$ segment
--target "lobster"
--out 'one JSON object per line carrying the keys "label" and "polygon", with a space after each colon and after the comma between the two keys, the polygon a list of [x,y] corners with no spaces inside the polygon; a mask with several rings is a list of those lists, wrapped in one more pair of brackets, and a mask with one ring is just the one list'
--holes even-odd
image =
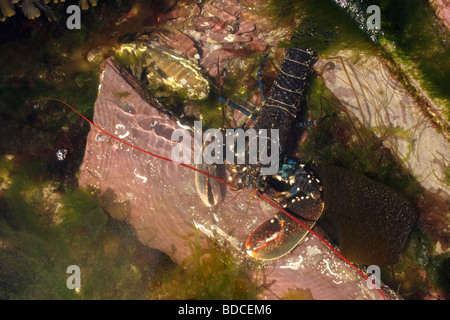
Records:
{"label": "lobster", "polygon": [[[308,229],[312,228],[321,215],[324,208],[322,197],[322,186],[311,170],[290,160],[283,164],[276,174],[271,176],[260,174],[265,166],[260,159],[255,163],[248,163],[236,165],[230,165],[233,175],[231,182],[239,189],[249,186],[253,187],[259,195],[268,194],[276,203],[300,218],[307,227],[306,228],[280,210],[275,217],[262,224],[250,235],[245,244],[248,254],[254,258],[261,260],[271,260],[276,259],[290,252],[309,233]],[[304,48],[294,48],[286,50],[286,55],[281,64],[278,75],[274,81],[269,96],[265,99],[261,78],[261,70],[264,64],[264,59],[258,72],[258,82],[263,99],[263,103],[253,128],[257,131],[275,129],[279,129],[279,139],[274,144],[271,136],[267,145],[267,152],[279,154],[281,159],[285,157],[289,138],[292,130],[297,122],[297,115],[302,104],[314,64],[318,60],[318,56],[312,49]],[[249,112],[228,100],[219,97],[219,100],[251,117]],[[247,142],[244,154],[249,155],[251,141]],[[211,195],[203,195],[203,198],[211,198]],[[205,189],[201,190],[214,190],[214,188]],[[266,52],[263,59],[267,57]]]}
{"label": "lobster", "polygon": [[[311,230],[325,211],[330,213],[326,215],[324,228],[334,242],[340,245],[340,250],[345,256],[358,263],[384,265],[396,263],[409,234],[418,216],[415,207],[401,195],[388,187],[359,174],[337,167],[326,165],[315,165],[313,169],[288,159],[281,167],[278,173],[271,176],[261,175],[262,163],[231,166],[234,177],[232,181],[239,189],[251,185],[260,197],[280,208],[279,212],[271,219],[259,226],[248,238],[245,245],[249,255],[258,260],[273,260],[287,254],[302,241]],[[260,113],[256,118],[254,127],[256,130],[278,128],[280,132],[279,151],[280,159],[287,158],[287,144],[294,126],[314,126],[323,121],[326,117],[310,122],[298,122],[297,117],[300,111],[313,66],[318,58],[313,49],[295,48],[287,51],[267,100],[265,99],[260,78],[263,61],[257,75],[263,102]],[[242,108],[227,100],[219,99],[243,113]],[[327,223],[335,226],[330,229]],[[270,195],[267,199],[263,194]]]}

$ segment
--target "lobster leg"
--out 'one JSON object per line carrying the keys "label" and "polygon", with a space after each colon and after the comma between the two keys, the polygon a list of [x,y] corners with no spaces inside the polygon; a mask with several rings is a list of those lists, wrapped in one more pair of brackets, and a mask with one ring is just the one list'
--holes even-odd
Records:
{"label": "lobster leg", "polygon": [[322,117],[318,118],[320,119],[305,122],[301,122],[297,123],[297,126],[300,127],[312,127],[317,126],[329,117],[330,116],[326,116]]}
{"label": "lobster leg", "polygon": [[239,111],[248,117],[252,118],[252,113],[243,107],[238,105],[235,103],[229,100],[222,97],[218,97],[218,100],[223,103],[224,103],[233,108]]}
{"label": "lobster leg", "polygon": [[[255,120],[256,116],[243,107],[238,105],[235,103],[229,100],[222,97],[218,97],[219,101],[226,104],[231,107],[241,112],[248,117],[249,117],[253,120]],[[268,49],[267,51],[264,52],[263,59],[260,64],[260,66],[257,72],[257,79],[259,88],[262,96],[262,101],[266,100],[264,93],[264,90],[262,81],[261,77],[263,68],[265,63],[265,59],[266,59],[269,53]]]}

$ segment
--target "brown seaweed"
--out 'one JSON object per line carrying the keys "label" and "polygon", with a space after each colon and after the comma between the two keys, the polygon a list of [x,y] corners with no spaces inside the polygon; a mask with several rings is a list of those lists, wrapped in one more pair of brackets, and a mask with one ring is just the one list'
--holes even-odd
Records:
{"label": "brown seaweed", "polygon": [[377,181],[370,179],[363,175],[339,167],[327,165],[320,165],[316,170],[324,188],[325,213],[320,225],[326,230],[328,235],[340,246],[340,252],[349,260],[359,264],[376,265],[388,265],[397,263],[400,255],[403,250],[409,235],[418,217],[418,212],[412,204],[396,191]]}

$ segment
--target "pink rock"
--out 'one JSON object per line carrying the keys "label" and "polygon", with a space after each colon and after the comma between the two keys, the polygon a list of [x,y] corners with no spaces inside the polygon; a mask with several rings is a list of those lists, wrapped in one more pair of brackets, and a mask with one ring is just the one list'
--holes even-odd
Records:
{"label": "pink rock", "polygon": [[193,40],[186,35],[179,31],[175,29],[170,32],[157,32],[156,34],[161,42],[172,48],[176,49],[180,51],[188,57],[194,57],[198,52],[196,48]]}
{"label": "pink rock", "polygon": [[256,27],[255,24],[247,22],[244,22],[240,23],[238,32],[237,33],[239,34],[246,33],[254,31]]}
{"label": "pink rock", "polygon": [[212,28],[220,21],[219,18],[215,17],[200,17],[196,19],[195,24],[195,29],[198,31],[204,31]]}
{"label": "pink rock", "polygon": [[228,34],[220,33],[212,33],[209,37],[211,40],[220,43],[232,43],[247,42],[252,40],[251,36],[245,35]]}
{"label": "pink rock", "polygon": [[212,67],[207,68],[207,72],[209,76],[220,84],[222,84],[222,80],[223,68],[221,67],[217,64],[214,64],[210,66]]}
{"label": "pink rock", "polygon": [[208,3],[205,3],[202,8],[202,12],[204,16],[209,17],[214,16],[212,17],[217,17],[222,22],[220,23],[225,23],[228,21],[232,21],[237,20],[235,16],[224,11]]}
{"label": "pink rock", "polygon": [[435,10],[437,15],[442,21],[448,30],[450,30],[450,1],[448,0],[430,0],[431,5],[433,6]]}
{"label": "pink rock", "polygon": [[235,57],[235,53],[233,51],[222,49],[217,49],[210,52],[204,52],[202,59],[200,61],[200,65],[206,69],[206,70],[210,70],[213,69],[213,66],[222,64],[223,61],[229,60]]}
{"label": "pink rock", "polygon": [[[202,235],[211,234],[234,249],[237,260],[248,259],[242,246],[251,231],[274,214],[276,210],[265,203],[261,203],[263,214],[257,200],[249,201],[253,191],[249,188],[238,194],[222,185],[222,200],[216,207],[206,207],[196,192],[193,170],[156,157],[156,155],[170,159],[172,150],[178,142],[171,141],[172,132],[180,127],[176,120],[164,112],[162,106],[152,99],[127,72],[115,65],[110,58],[103,65],[99,95],[95,105],[93,122],[114,136],[155,155],[146,154],[112,138],[92,126],[87,141],[84,159],[80,169],[79,185],[83,187],[94,187],[101,194],[107,192],[114,195],[112,201],[127,206],[125,221],[135,228],[137,236],[144,244],[167,253],[175,262],[182,262],[190,253],[189,245],[182,237],[193,237],[195,224]],[[265,265],[264,291],[261,295],[262,299],[280,298],[289,289],[308,289],[314,299],[380,299],[381,295],[377,291],[368,289],[364,278],[319,241],[316,237],[308,236],[306,240],[287,255]],[[126,92],[130,94],[119,98],[116,92]],[[387,298],[395,297],[385,292]]]}
{"label": "pink rock", "polygon": [[242,8],[237,0],[224,0],[220,1],[216,1],[213,5],[217,5],[219,7],[224,11],[236,17],[242,12]]}
{"label": "pink rock", "polygon": [[267,49],[268,45],[267,43],[259,39],[255,33],[251,32],[245,35],[251,37],[251,41],[248,42],[249,45],[252,51],[260,53],[262,53]]}
{"label": "pink rock", "polygon": [[198,16],[200,13],[200,8],[197,4],[193,3],[192,3],[188,5],[178,5],[172,10],[166,13],[159,14],[157,22],[161,23],[165,22],[169,20],[180,19],[184,19],[189,17],[190,16]]}

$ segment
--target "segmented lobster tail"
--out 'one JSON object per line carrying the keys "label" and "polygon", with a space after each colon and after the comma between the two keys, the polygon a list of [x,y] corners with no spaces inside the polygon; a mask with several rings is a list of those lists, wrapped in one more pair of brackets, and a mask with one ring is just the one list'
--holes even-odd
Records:
{"label": "segmented lobster tail", "polygon": [[313,72],[313,67],[318,58],[317,54],[311,49],[299,48],[287,50],[285,58],[282,63],[277,77],[273,83],[269,96],[264,102],[261,111],[256,120],[254,128],[257,130],[262,129],[270,129],[274,128],[279,129],[279,153],[282,158],[285,153],[287,142],[297,121],[296,118],[305,96],[308,83],[310,77]]}
{"label": "segmented lobster tail", "polygon": [[[311,49],[305,48],[287,49],[285,58],[282,63],[277,77],[273,83],[269,96],[263,103],[261,110],[255,121],[254,129],[258,131],[262,129],[266,129],[268,134],[267,154],[272,154],[272,151],[276,152],[282,159],[285,154],[287,143],[293,128],[297,122],[296,118],[300,107],[304,98],[310,76],[313,72],[313,67],[318,58],[317,54]],[[263,187],[265,184],[260,180],[265,178],[261,174],[261,168],[266,166],[259,159],[256,164],[247,164],[236,168],[236,184],[239,186],[251,185],[255,188],[263,192]],[[271,150],[272,146],[272,142],[271,129],[278,129],[279,142],[273,143],[280,148],[277,150]],[[247,143],[246,154],[249,154],[249,145]]]}
{"label": "segmented lobster tail", "polygon": [[263,109],[257,122],[257,127],[261,121],[261,120],[270,109],[274,109],[274,111],[283,113],[294,119],[295,119],[298,112],[299,103],[303,96],[308,84],[308,79],[312,72],[313,65],[314,65],[318,58],[314,51],[310,49],[295,48],[287,50],[285,58],[282,63],[277,77],[274,82],[268,98],[263,107]]}
{"label": "segmented lobster tail", "polygon": [[265,129],[278,128],[280,139],[280,155],[284,155],[287,141],[291,134],[293,126],[295,125],[298,112],[304,98],[310,76],[313,72],[313,67],[318,58],[317,54],[311,49],[296,48],[287,50],[286,56],[281,65],[278,75],[273,84],[268,98],[263,105],[260,113],[256,120],[255,129]]}

